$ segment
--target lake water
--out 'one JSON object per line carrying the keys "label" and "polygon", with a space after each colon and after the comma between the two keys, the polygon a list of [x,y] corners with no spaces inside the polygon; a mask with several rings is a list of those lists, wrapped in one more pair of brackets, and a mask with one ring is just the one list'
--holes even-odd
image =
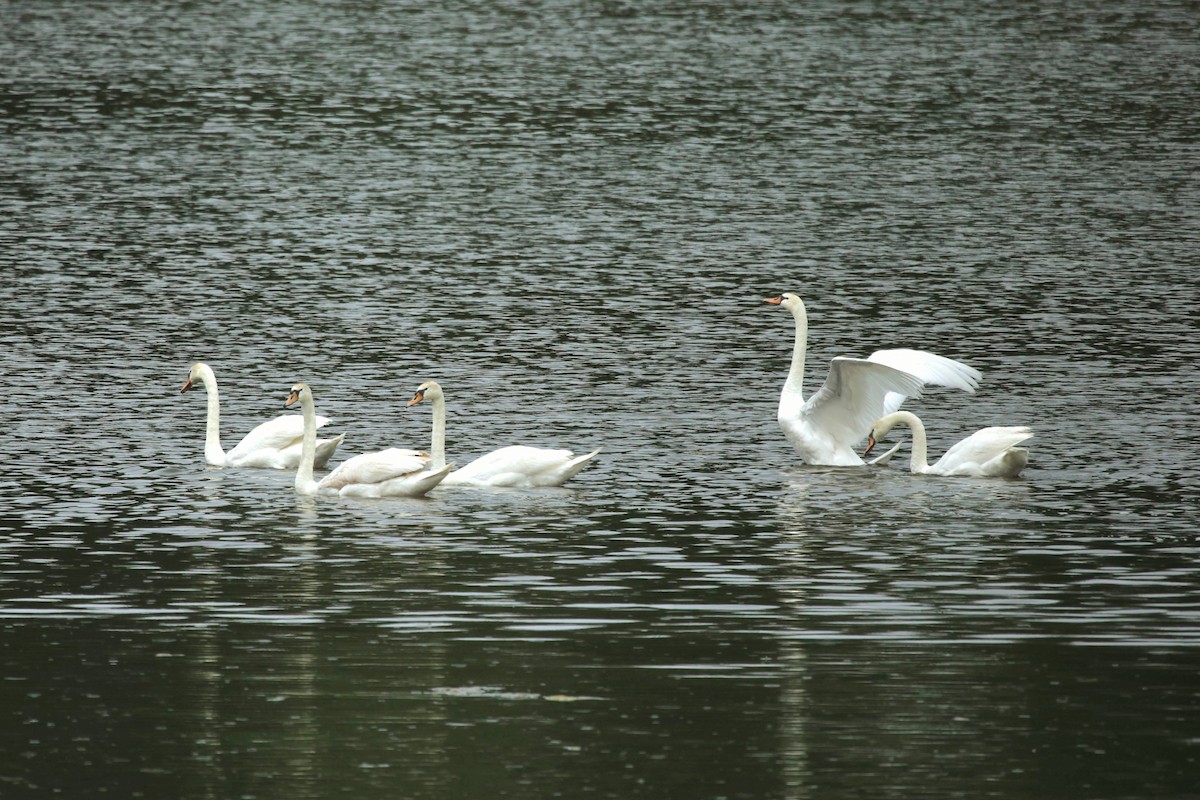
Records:
{"label": "lake water", "polygon": [[[541,2],[11,2],[0,5],[0,399],[7,426],[0,528],[0,797],[261,798],[1131,798],[1200,797],[1200,562],[1196,418],[1200,249],[1200,44],[1194,3]],[[918,478],[903,470],[803,467],[773,419],[791,348],[791,317],[760,299],[789,289],[805,297],[810,314],[809,389],[820,384],[832,356],[909,345],[967,361],[986,375],[976,396],[936,389],[909,406],[927,421],[933,455],[986,424],[1032,425],[1031,466],[1014,482]],[[420,381],[438,379],[449,396],[448,451],[459,463],[511,442],[604,451],[567,489],[542,491],[436,490],[425,500],[299,498],[285,472],[207,468],[203,461],[204,396],[178,391],[195,360],[211,363],[221,381],[225,446],[281,408],[291,382],[306,380],[346,441],[340,456],[388,446],[429,446],[430,409],[402,409]]]}

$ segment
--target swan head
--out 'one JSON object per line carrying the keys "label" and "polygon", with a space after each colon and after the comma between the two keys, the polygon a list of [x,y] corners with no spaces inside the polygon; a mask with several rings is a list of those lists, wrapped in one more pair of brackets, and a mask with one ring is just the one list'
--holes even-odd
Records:
{"label": "swan head", "polygon": [[863,452],[864,457],[870,453],[877,443],[877,439],[880,439],[887,435],[901,420],[894,414],[890,414],[878,420],[877,420],[869,434],[866,447]]}
{"label": "swan head", "polygon": [[284,403],[284,408],[293,408],[301,399],[303,394],[306,393],[311,397],[311,390],[305,383],[296,383],[291,388],[290,393]]}
{"label": "swan head", "polygon": [[211,369],[205,364],[201,362],[197,362],[190,368],[188,376],[179,393],[185,393],[194,387],[197,382],[203,382],[205,372],[211,374]]}
{"label": "swan head", "polygon": [[431,381],[420,384],[411,400],[406,404],[406,408],[411,407],[427,399],[430,401],[443,398],[441,386],[436,382]]}
{"label": "swan head", "polygon": [[781,306],[794,314],[805,310],[803,302],[799,296],[790,292],[786,292],[774,297],[764,298],[763,302],[770,304]]}

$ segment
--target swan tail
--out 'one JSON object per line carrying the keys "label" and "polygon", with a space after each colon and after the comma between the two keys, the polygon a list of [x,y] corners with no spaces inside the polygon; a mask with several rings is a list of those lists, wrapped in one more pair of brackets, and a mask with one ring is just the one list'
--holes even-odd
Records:
{"label": "swan tail", "polygon": [[589,453],[574,458],[567,462],[559,471],[559,475],[562,479],[558,481],[559,486],[569,480],[584,468],[596,456],[602,451],[599,448]]}
{"label": "swan tail", "polygon": [[422,474],[417,480],[415,490],[415,494],[419,496],[426,493],[443,481],[452,470],[454,465],[451,463],[438,468],[435,470],[429,470]]}
{"label": "swan tail", "polygon": [[335,437],[327,439],[321,439],[317,441],[314,463],[315,468],[320,469],[324,469],[338,447],[343,441],[345,437],[345,432]]}

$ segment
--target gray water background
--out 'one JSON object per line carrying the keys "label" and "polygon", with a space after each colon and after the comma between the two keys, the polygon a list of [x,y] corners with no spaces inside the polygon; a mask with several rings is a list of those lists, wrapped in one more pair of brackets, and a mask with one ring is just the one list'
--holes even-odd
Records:
{"label": "gray water background", "polygon": [[[0,797],[1162,798],[1200,796],[1200,585],[1196,451],[1200,12],[1195,3],[371,2],[8,2],[0,5],[0,404],[6,424],[0,519]],[[799,465],[773,419],[791,348],[791,318],[760,299],[790,289],[805,297],[810,312],[809,389],[833,356],[911,345],[965,360],[986,374],[977,396],[934,390],[911,407],[930,425],[933,454],[985,424],[1031,424],[1031,466],[1019,481],[952,480]],[[429,442],[429,409],[401,410],[420,380],[439,379],[449,395],[449,455],[463,462],[505,443],[604,449],[599,461],[561,491],[436,490],[427,500],[357,501],[295,496],[287,473],[206,468],[202,459],[204,397],[177,392],[194,360],[210,362],[222,383],[224,445],[278,411],[292,381],[307,380],[351,453]]]}

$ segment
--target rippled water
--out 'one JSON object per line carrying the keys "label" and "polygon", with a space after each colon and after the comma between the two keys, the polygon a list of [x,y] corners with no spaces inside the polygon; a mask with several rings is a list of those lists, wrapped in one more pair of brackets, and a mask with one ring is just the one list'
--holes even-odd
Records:
{"label": "rippled water", "polygon": [[[1183,797],[1200,785],[1200,584],[1195,437],[1200,49],[1189,4],[536,3],[16,3],[0,5],[0,400],[8,426],[0,531],[0,797],[164,797]],[[910,345],[964,359],[986,373],[976,397],[936,390],[914,406],[930,426],[933,453],[985,424],[1033,425],[1032,464],[1020,481],[952,480],[799,465],[773,419],[791,345],[791,317],[759,299],[789,289],[810,307],[810,388],[833,356]],[[560,491],[437,490],[425,500],[298,498],[286,473],[206,468],[202,456],[204,397],[177,392],[194,360],[210,362],[221,379],[225,446],[280,407],[293,380],[308,380],[350,454],[386,446],[428,446],[429,409],[402,410],[419,381],[437,378],[448,391],[450,456],[462,462],[509,442],[604,450],[598,462]]]}

